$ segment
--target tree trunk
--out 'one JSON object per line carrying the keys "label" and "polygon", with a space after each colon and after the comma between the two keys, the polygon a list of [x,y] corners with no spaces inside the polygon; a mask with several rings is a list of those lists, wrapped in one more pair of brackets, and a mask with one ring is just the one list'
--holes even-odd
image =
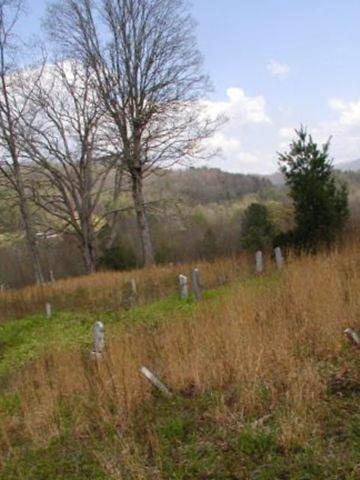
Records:
{"label": "tree trunk", "polygon": [[94,243],[94,236],[93,227],[91,223],[91,215],[84,214],[84,217],[82,221],[82,239],[82,251],[86,272],[89,274],[96,272],[96,255]]}
{"label": "tree trunk", "polygon": [[[21,216],[25,232],[26,241],[31,257],[35,279],[37,284],[42,284],[44,280],[37,243],[36,236],[32,224],[30,211],[24,183],[21,170],[17,141],[17,135],[14,126],[14,114],[9,96],[7,81],[6,64],[4,54],[5,44],[3,40],[0,46],[0,76],[1,80],[0,89],[0,94],[2,107],[1,114],[1,128],[7,150],[10,155],[12,162],[11,173],[4,174],[8,180],[11,176],[10,182],[17,194]],[[1,12],[3,15],[3,9],[1,8]],[[6,161],[5,165],[10,165]]]}
{"label": "tree trunk", "polygon": [[123,167],[117,167],[116,169],[114,186],[113,201],[113,207],[115,210],[111,215],[109,221],[110,232],[106,244],[106,248],[109,249],[113,247],[118,233],[118,225],[120,217],[120,212],[117,210],[118,206],[118,202],[121,192],[123,177]]}
{"label": "tree trunk", "polygon": [[84,242],[83,247],[83,257],[86,271],[89,275],[96,272],[96,260],[94,252],[93,245],[89,242]]}
{"label": "tree trunk", "polygon": [[31,256],[33,268],[34,276],[37,284],[41,284],[44,283],[44,278],[41,265],[40,257],[37,244],[36,236],[31,223],[29,210],[26,196],[25,195],[23,184],[19,173],[18,182],[19,205],[25,233],[26,242]]}
{"label": "tree trunk", "polygon": [[143,187],[141,174],[136,173],[132,173],[132,191],[136,215],[139,232],[140,236],[142,251],[144,266],[149,266],[155,263],[153,248],[150,232],[149,226],[144,203],[143,192]]}

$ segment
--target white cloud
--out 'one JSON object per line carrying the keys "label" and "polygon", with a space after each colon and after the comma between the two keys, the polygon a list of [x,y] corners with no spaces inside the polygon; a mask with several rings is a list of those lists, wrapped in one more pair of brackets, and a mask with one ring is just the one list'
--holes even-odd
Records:
{"label": "white cloud", "polygon": [[223,162],[225,161],[230,169],[232,169],[232,163],[234,166],[234,171],[236,171],[236,167],[244,167],[244,164],[256,164],[259,160],[258,156],[254,153],[249,152],[245,151],[242,143],[239,139],[228,136],[221,132],[217,132],[213,137],[208,140],[209,146],[213,149],[220,149],[220,156]]}
{"label": "white cloud", "polygon": [[206,102],[206,106],[207,110],[211,116],[223,115],[227,118],[227,122],[221,127],[217,133],[207,140],[207,145],[212,149],[219,149],[221,153],[210,162],[214,166],[218,166],[224,170],[236,172],[243,171],[261,171],[266,156],[257,148],[251,147],[243,144],[249,139],[249,136],[254,135],[253,129],[257,138],[261,137],[262,130],[271,124],[271,120],[266,110],[266,100],[262,95],[248,96],[242,88],[232,87],[227,89],[227,101],[210,101]]}
{"label": "white cloud", "polygon": [[294,137],[295,135],[295,128],[291,127],[283,127],[279,129],[279,136],[284,139],[288,140]]}
{"label": "white cloud", "polygon": [[281,63],[273,59],[271,59],[267,65],[267,69],[271,75],[275,77],[284,78],[288,76],[291,70],[289,65],[284,63]]}
{"label": "white cloud", "polygon": [[358,127],[352,125],[344,124],[341,115],[335,122],[323,122],[311,129],[310,132],[313,136],[315,141],[321,143],[325,143],[331,137],[330,155],[334,158],[335,163],[340,162],[356,160],[360,157],[360,133]]}
{"label": "white cloud", "polygon": [[290,126],[286,127],[283,127],[278,130],[278,134],[281,139],[280,143],[278,144],[277,151],[279,152],[283,152],[287,150],[288,150],[290,142],[294,139],[296,135],[295,131],[295,127],[291,127]]}
{"label": "white cloud", "polygon": [[226,153],[227,155],[232,154],[237,154],[238,151],[242,149],[241,143],[238,139],[234,138],[228,137],[223,133],[217,131],[208,141],[209,146],[216,150],[217,149],[221,149],[222,154]]}
{"label": "white cloud", "polygon": [[254,97],[246,95],[243,89],[231,87],[226,90],[228,101],[207,101],[205,103],[210,115],[225,115],[230,123],[234,123],[238,126],[255,123],[270,123],[270,119],[266,113],[266,103],[264,97],[260,95]]}
{"label": "white cloud", "polygon": [[[230,120],[209,140],[211,147],[222,149],[222,155],[212,159],[211,164],[229,171],[242,172],[270,173],[276,170],[276,164],[277,152],[283,152],[288,150],[290,142],[296,137],[295,130],[301,123],[302,118],[297,118],[296,111],[286,120],[276,106],[274,110],[274,118],[270,118],[265,98],[261,95],[249,96],[240,88],[229,88],[227,92],[227,101],[219,102],[209,102],[208,107],[214,114],[224,113]],[[334,163],[356,160],[360,157],[360,99],[346,100],[334,97],[328,100],[328,113],[322,121],[312,122],[308,119],[306,124],[309,132],[317,143],[323,144],[331,137],[330,155],[334,158]]]}
{"label": "white cloud", "polygon": [[330,151],[335,163],[355,160],[360,157],[360,100],[346,101],[336,97],[329,99],[328,103],[331,110],[337,113],[338,117],[332,121],[326,121],[322,122],[310,129],[310,131],[316,141],[320,143],[325,143],[331,136],[331,146]]}
{"label": "white cloud", "polygon": [[333,98],[328,101],[331,109],[340,113],[339,123],[342,125],[353,126],[360,126],[360,100],[347,102],[342,100],[338,98]]}

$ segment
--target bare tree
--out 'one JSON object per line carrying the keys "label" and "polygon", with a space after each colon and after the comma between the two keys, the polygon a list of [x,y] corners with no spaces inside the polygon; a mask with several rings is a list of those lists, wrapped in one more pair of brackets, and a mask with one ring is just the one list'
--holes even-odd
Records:
{"label": "bare tree", "polygon": [[25,233],[25,237],[32,261],[35,278],[38,284],[44,281],[36,238],[36,233],[33,225],[27,192],[25,178],[22,164],[23,154],[19,144],[19,127],[21,123],[23,114],[27,107],[27,101],[19,102],[17,90],[22,80],[22,74],[16,66],[17,43],[14,31],[22,10],[23,4],[22,0],[0,0],[0,152],[1,158],[0,171],[15,195]]}
{"label": "bare tree", "polygon": [[32,198],[35,204],[48,214],[47,220],[55,217],[53,228],[63,231],[71,231],[75,233],[81,246],[86,271],[91,274],[96,268],[96,223],[100,221],[100,216],[96,215],[105,181],[116,157],[110,150],[103,109],[95,90],[91,86],[91,74],[76,63],[67,61],[47,66],[42,79],[31,92],[24,90],[23,96],[30,99],[31,107],[24,122],[26,126],[22,133],[23,148],[33,165],[33,179]]}
{"label": "bare tree", "polygon": [[201,100],[208,88],[208,79],[202,72],[202,59],[197,49],[194,31],[194,22],[188,13],[185,0],[52,0],[49,5],[46,24],[51,36],[65,52],[90,67],[95,79],[95,86],[116,129],[121,147],[124,167],[131,180],[133,198],[145,265],[154,263],[154,255],[143,192],[143,181],[146,175],[158,167],[168,167],[199,155],[203,140],[213,131],[214,123],[205,117]]}
{"label": "bare tree", "polygon": [[124,210],[119,208],[119,203],[121,195],[125,191],[124,186],[124,171],[121,154],[118,161],[115,161],[114,168],[114,177],[111,202],[109,212],[107,212],[107,221],[108,235],[106,241],[106,248],[111,249],[114,245],[118,234],[120,217]]}

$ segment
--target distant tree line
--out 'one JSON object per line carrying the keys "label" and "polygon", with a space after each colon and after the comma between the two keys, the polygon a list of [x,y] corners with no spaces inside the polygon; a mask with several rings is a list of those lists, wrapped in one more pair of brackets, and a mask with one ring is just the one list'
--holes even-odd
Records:
{"label": "distant tree line", "polygon": [[349,217],[348,194],[348,189],[345,183],[335,174],[329,154],[330,140],[320,148],[313,140],[303,126],[296,133],[296,138],[291,144],[288,152],[281,154],[279,158],[280,171],[284,175],[289,194],[293,202],[295,227],[285,232],[276,233],[275,227],[270,218],[266,206],[259,204],[251,204],[244,213],[243,221],[242,244],[244,248],[255,250],[269,249],[270,246],[289,246],[301,251],[314,252],[323,247],[329,248],[335,241],[344,228]]}
{"label": "distant tree line", "polygon": [[[329,142],[319,148],[303,128],[297,132],[297,138],[279,161],[292,201],[295,226],[288,228],[275,223],[265,204],[271,196],[281,202],[284,198],[275,193],[268,179],[256,175],[227,174],[219,170],[206,168],[169,171],[170,166],[188,166],[192,160],[205,158],[209,153],[204,142],[224,119],[208,117],[203,99],[209,89],[209,81],[202,69],[202,59],[196,44],[194,25],[185,0],[49,0],[44,23],[51,52],[26,62],[27,53],[15,31],[23,14],[24,0],[0,0],[0,194],[4,245],[12,238],[14,255],[20,258],[18,231],[25,241],[35,281],[46,282],[49,256],[44,238],[56,238],[57,252],[66,251],[66,245],[77,246],[85,273],[92,273],[98,268],[127,268],[161,262],[234,253],[239,249],[265,249],[276,243],[312,251],[324,245],[330,246],[341,231],[349,215],[347,190],[334,174],[329,156]],[[256,198],[244,213],[233,205],[251,193]],[[196,205],[210,206],[206,212],[193,210]],[[217,208],[216,203],[227,203],[227,211]]]}
{"label": "distant tree line", "polygon": [[[23,0],[0,0],[0,169],[7,188],[19,210],[26,241],[32,260],[35,278],[40,284],[44,279],[38,248],[34,211],[42,209],[44,224],[51,223],[53,229],[64,232],[71,230],[77,237],[87,272],[92,273],[97,267],[97,233],[105,223],[115,229],[120,209],[118,203],[124,175],[129,182],[144,264],[149,265],[156,261],[149,224],[149,216],[143,189],[144,179],[154,170],[188,162],[203,153],[205,139],[213,132],[219,120],[207,116],[201,101],[208,90],[208,78],[202,71],[202,59],[196,45],[194,22],[188,12],[187,3],[181,0],[50,0],[44,22],[54,52],[35,66],[24,62],[15,29],[22,14]],[[110,190],[113,204],[105,213],[98,203],[112,170],[116,170]],[[28,165],[36,165],[36,176],[28,176]]]}

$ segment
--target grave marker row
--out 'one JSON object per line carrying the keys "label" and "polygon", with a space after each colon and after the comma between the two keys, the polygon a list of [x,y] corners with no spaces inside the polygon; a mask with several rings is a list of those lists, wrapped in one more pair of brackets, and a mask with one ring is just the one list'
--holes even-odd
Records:
{"label": "grave marker row", "polygon": [[[198,268],[194,268],[192,271],[192,285],[194,296],[196,301],[200,301],[201,297],[200,273]],[[188,280],[187,276],[180,274],[178,278],[179,284],[179,291],[181,300],[186,300],[189,295]]]}
{"label": "grave marker row", "polygon": [[[257,274],[262,274],[264,271],[264,259],[263,252],[261,251],[257,251],[255,255],[256,271]],[[280,247],[276,247],[274,250],[276,263],[278,269],[280,270],[283,268],[284,264],[284,258]]]}

